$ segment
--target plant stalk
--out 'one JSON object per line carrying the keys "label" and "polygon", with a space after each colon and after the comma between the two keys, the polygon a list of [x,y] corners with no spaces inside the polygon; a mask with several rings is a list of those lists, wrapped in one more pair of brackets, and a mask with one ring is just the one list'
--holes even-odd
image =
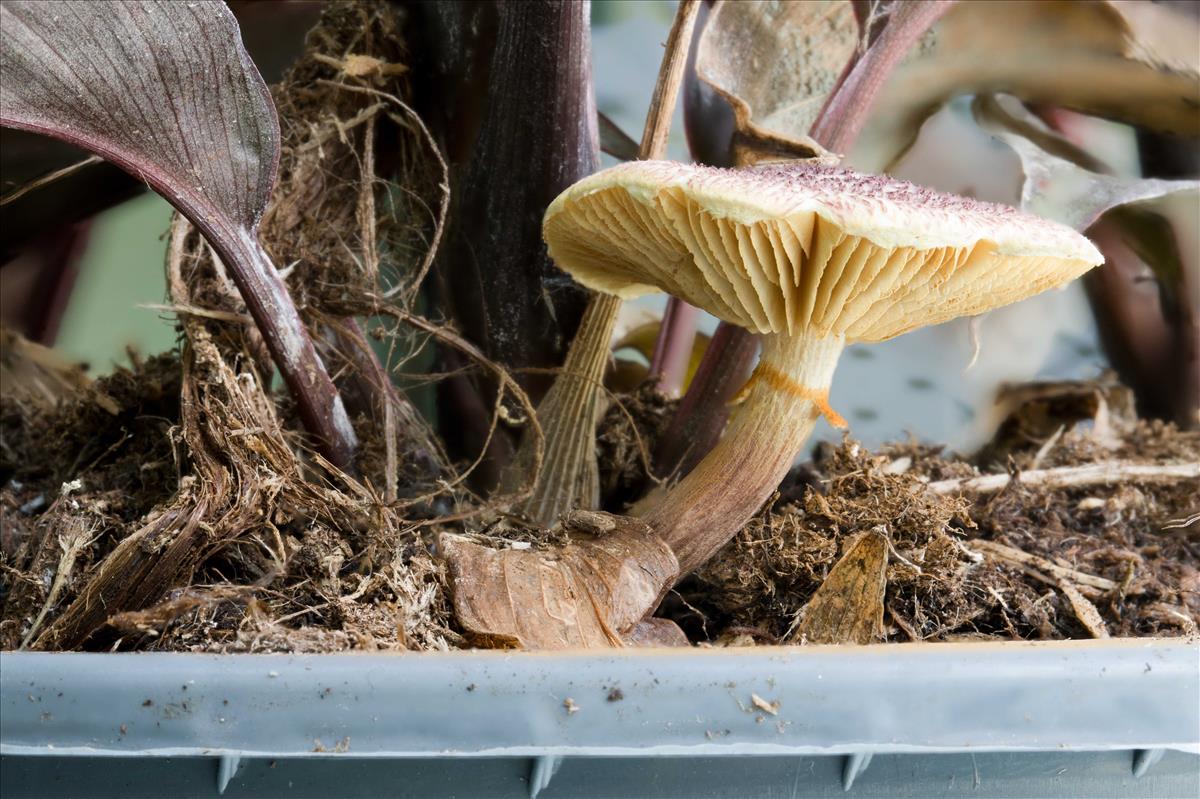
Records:
{"label": "plant stalk", "polygon": [[[668,475],[675,473],[686,475],[714,446],[724,426],[729,401],[746,382],[759,347],[757,337],[734,325],[720,324],[709,344],[709,351],[716,349],[722,353],[722,358],[703,358],[690,386],[684,395],[656,454],[656,463],[659,474]],[[720,427],[713,428],[704,426],[711,416],[700,411],[709,407],[721,409]]]}
{"label": "plant stalk", "polygon": [[673,296],[668,300],[662,319],[649,367],[649,379],[654,381],[657,389],[668,396],[679,397],[685,384],[699,317],[698,309]]}
{"label": "plant stalk", "polygon": [[877,38],[856,61],[843,81],[831,94],[825,106],[810,130],[810,136],[832,152],[845,153],[852,147],[866,121],[875,97],[890,74],[924,33],[953,6],[953,0],[899,0],[893,4],[886,24]]}
{"label": "plant stalk", "polygon": [[253,236],[244,230],[223,236],[206,236],[225,264],[264,340],[280,373],[294,398],[305,428],[317,437],[323,453],[334,466],[348,473],[353,473],[357,439],[342,400],[314,347],[312,340],[287,289],[267,253]]}
{"label": "plant stalk", "polygon": [[[621,304],[618,298],[598,293],[590,297],[581,326],[568,351],[565,368],[539,405],[538,422],[545,434],[544,464],[532,493],[523,505],[532,520],[548,527],[561,512],[574,508],[595,509],[599,499],[598,476],[595,449],[595,431],[605,368],[609,360],[611,334]],[[639,159],[659,159],[665,156],[668,136],[700,0],[681,0],[667,43],[638,152]],[[530,436],[525,436],[514,463],[528,468],[532,461]],[[515,468],[507,474],[505,484],[522,483]]]}
{"label": "plant stalk", "polygon": [[[539,401],[553,382],[548,370],[561,363],[586,305],[587,293],[561,273],[548,256],[541,236],[541,212],[559,193],[597,168],[599,161],[589,30],[590,4],[552,0],[489,2],[405,2],[405,37],[420,44],[411,55],[412,105],[444,157],[447,204],[440,244],[430,272],[430,300],[487,359],[516,374],[523,388]],[[491,419],[500,385],[492,371],[454,375],[438,384],[438,419],[454,421],[440,430],[454,460],[472,462],[482,450],[485,460],[470,472],[470,486],[481,493],[495,489],[516,445],[506,429],[492,430]],[[439,345],[437,370],[451,372],[469,364],[445,344]]]}

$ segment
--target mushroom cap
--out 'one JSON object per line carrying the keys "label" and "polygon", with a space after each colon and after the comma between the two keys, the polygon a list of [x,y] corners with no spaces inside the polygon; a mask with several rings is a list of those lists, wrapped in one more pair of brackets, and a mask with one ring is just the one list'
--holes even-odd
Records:
{"label": "mushroom cap", "polygon": [[880,341],[923,326],[993,309],[1065,283],[1104,261],[1089,240],[1065,226],[1003,206],[941,193],[901,181],[808,163],[777,164],[734,170],[662,161],[638,161],[618,165],[576,182],[552,202],[544,218],[544,235],[554,262],[589,288],[627,298],[664,290],[722,319],[759,333],[842,335],[849,341]]}

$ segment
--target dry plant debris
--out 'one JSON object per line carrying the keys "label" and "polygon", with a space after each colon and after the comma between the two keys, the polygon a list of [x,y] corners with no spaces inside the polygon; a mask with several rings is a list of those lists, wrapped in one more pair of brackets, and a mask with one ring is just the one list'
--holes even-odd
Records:
{"label": "dry plant debris", "polygon": [[[811,610],[838,575],[839,558],[854,546],[855,536],[877,530],[888,538],[884,625],[885,641],[943,641],[964,638],[1039,639],[1193,634],[1200,615],[1200,528],[1195,517],[1200,478],[1184,476],[1167,481],[1131,476],[1122,481],[1076,485],[1069,481],[1021,482],[1020,471],[1036,462],[1044,471],[1066,473],[1114,460],[1141,464],[1150,476],[1200,464],[1200,434],[1122,415],[1098,425],[1096,419],[1060,417],[1051,429],[1065,428],[1056,436],[1003,445],[1012,475],[997,491],[966,491],[979,474],[972,464],[913,443],[891,447],[875,455],[848,439],[841,447],[820,449],[814,466],[826,478],[798,495],[785,483],[781,490],[792,501],[777,501],[749,523],[723,552],[677,588],[678,595],[663,608],[695,639],[725,644],[772,643],[796,636]],[[1013,413],[1043,415],[1045,390]],[[963,492],[931,492],[930,483],[960,479]],[[1058,385],[1058,393],[1096,392],[1098,384]],[[1016,424],[1012,416],[1000,429],[1011,432]],[[848,603],[853,594],[841,591],[838,602]],[[983,453],[996,452],[995,441]]]}
{"label": "dry plant debris", "polygon": [[[457,511],[452,474],[423,423],[400,398],[359,412],[387,416],[387,424],[361,425],[386,439],[366,442],[384,455],[362,462],[359,481],[332,471],[295,431],[292,407],[268,389],[273,370],[222,265],[185,225],[176,224],[168,265],[171,309],[179,315],[183,337],[181,355],[158,358],[88,386],[66,366],[53,372],[32,348],[5,348],[5,374],[14,349],[29,390],[3,393],[0,509],[5,521],[0,647],[238,651],[331,651],[358,648],[444,648],[459,637],[449,629],[443,570],[424,540],[436,514]],[[374,81],[401,77],[393,8],[382,4],[334,3],[310,39],[310,49],[275,94],[284,119],[282,178],[263,225],[264,242],[304,283],[293,287],[309,324],[327,330],[324,340],[348,399],[355,383],[378,379],[352,351],[356,337],[345,316],[386,312],[395,319],[407,314],[408,294],[385,306],[378,289],[384,251],[393,279],[412,286],[420,279],[437,224],[414,192],[439,179],[436,154],[429,151],[401,101],[379,96]],[[399,163],[378,164],[378,152]],[[398,175],[404,188],[383,179]],[[393,490],[403,481],[406,499]]]}
{"label": "dry plant debris", "polygon": [[[569,578],[577,615],[620,593],[574,567],[569,556],[547,564],[544,553],[565,544],[611,550],[654,543],[626,517],[574,512],[549,531],[493,510],[459,523],[406,522],[362,489],[322,486],[296,457],[297,443],[258,392],[253,358],[227,355],[242,334],[222,321],[187,316],[185,413],[180,406],[181,364],[173,355],[154,358],[90,384],[65,378],[63,395],[53,402],[5,393],[0,411],[5,433],[0,498],[4,603],[0,631],[4,648],[78,646],[64,620],[88,607],[80,598],[104,589],[114,563],[152,540],[160,556],[182,535],[203,535],[202,557],[146,608],[112,614],[86,647],[199,651],[339,651],[358,648],[446,648],[490,641],[535,648],[546,631],[522,630],[518,617],[497,623],[492,605],[478,609],[478,628],[459,628],[451,618],[446,576],[421,529],[446,530],[453,545],[485,553],[514,579]],[[995,452],[1005,453],[1004,486],[984,492],[968,490],[980,476],[977,465],[910,442],[873,454],[852,441],[818,448],[814,462],[790,475],[777,496],[717,557],[669,594],[659,613],[622,638],[623,645],[688,644],[673,620],[696,642],[747,645],[774,643],[1090,637],[1194,634],[1200,614],[1200,556],[1195,479],[1078,485],[1020,480],[1032,468],[1051,474],[1114,461],[1173,468],[1200,461],[1200,435],[1110,410],[1121,403],[1048,402],[1045,392],[1084,394],[1098,387],[1075,383],[1039,391],[1019,402],[979,462],[997,467]],[[614,409],[600,429],[599,442],[623,441],[624,460],[602,448],[603,478],[627,477],[634,451],[631,421],[652,440],[663,402],[643,393],[622,399],[629,416]],[[241,485],[241,511],[231,516],[195,476],[201,463]],[[184,282],[204,287],[214,272],[192,238],[180,267],[196,274]],[[206,521],[188,529],[186,510],[207,496]],[[666,564],[647,591],[661,591],[673,569]],[[587,628],[608,644],[614,632],[599,623]],[[943,493],[930,486],[956,480],[962,491]]]}

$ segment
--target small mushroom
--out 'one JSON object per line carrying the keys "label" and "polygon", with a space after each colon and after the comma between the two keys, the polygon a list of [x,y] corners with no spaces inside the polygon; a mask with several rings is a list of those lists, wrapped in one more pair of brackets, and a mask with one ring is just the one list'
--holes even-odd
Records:
{"label": "small mushroom", "polygon": [[944,194],[896,180],[815,164],[778,164],[730,170],[668,162],[645,161],[622,164],[578,181],[551,204],[544,219],[544,235],[554,261],[587,287],[626,298],[661,290],[763,336],[762,356],[717,447],[643,516],[675,553],[685,574],[708,559],[754,514],[783,478],[820,414],[839,427],[845,423],[828,405],[828,390],[840,354],[847,343],[881,341],[924,326],[987,311],[1068,282],[1104,260],[1088,240],[1067,227],[1005,207]]}

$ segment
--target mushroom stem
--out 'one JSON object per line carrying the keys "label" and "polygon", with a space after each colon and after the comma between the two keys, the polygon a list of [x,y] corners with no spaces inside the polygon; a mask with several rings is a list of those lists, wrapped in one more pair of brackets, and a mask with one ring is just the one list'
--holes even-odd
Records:
{"label": "mushroom stem", "polygon": [[680,483],[668,491],[644,517],[659,536],[671,547],[679,561],[681,575],[692,571],[713,555],[750,519],[781,483],[820,415],[827,415],[834,424],[843,423],[828,406],[827,394],[844,341],[840,336],[823,337],[805,332],[792,336],[778,334],[763,337],[763,356],[738,398],[725,435],[706,457]]}

